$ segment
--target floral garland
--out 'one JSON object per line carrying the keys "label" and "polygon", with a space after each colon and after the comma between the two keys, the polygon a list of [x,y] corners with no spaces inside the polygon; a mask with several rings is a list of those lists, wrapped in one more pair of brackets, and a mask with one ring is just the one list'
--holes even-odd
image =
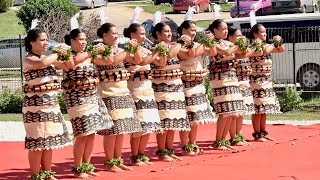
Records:
{"label": "floral garland", "polygon": [[230,143],[233,144],[237,144],[235,143],[241,142],[245,140],[244,136],[242,134],[238,133],[238,135],[237,133],[235,137],[230,139]]}
{"label": "floral garland", "polygon": [[110,160],[106,160],[105,163],[107,165],[117,165],[125,163],[124,162],[122,158],[120,157],[118,158],[114,158]]}
{"label": "floral garland", "polygon": [[144,154],[140,154],[137,156],[133,156],[130,158],[132,162],[140,162],[140,161],[144,162],[148,162],[150,160],[149,157]]}
{"label": "floral garland", "polygon": [[133,47],[133,45],[129,43],[126,44],[124,49],[130,53],[131,54],[135,54],[141,47],[141,45],[139,45],[135,47]]}
{"label": "floral garland", "polygon": [[255,48],[255,52],[257,53],[262,52],[264,51],[264,47],[265,43],[264,43],[260,40],[254,40],[252,43],[252,47]]}
{"label": "floral garland", "polygon": [[56,48],[55,47],[52,51],[53,53],[57,53],[58,55],[58,60],[61,61],[65,62],[69,61],[71,56],[72,52],[71,48],[67,50],[67,54],[65,55],[64,55]]}
{"label": "floral garland", "polygon": [[168,57],[169,52],[169,48],[164,45],[160,44],[157,44],[155,47],[155,51],[159,52],[160,56],[166,57],[167,55]]}
{"label": "floral garland", "polygon": [[214,39],[211,40],[204,35],[200,35],[198,39],[198,41],[199,43],[204,45],[210,48],[210,47],[214,47],[216,43]]}
{"label": "floral garland", "polygon": [[80,166],[75,166],[72,168],[72,172],[75,173],[81,173],[92,172],[95,168],[93,164],[89,163],[87,163],[83,162]]}
{"label": "floral garland", "polygon": [[199,150],[199,146],[195,144],[186,144],[188,145],[184,145],[182,148],[182,150],[187,151],[185,152],[189,152],[198,151]]}
{"label": "floral garland", "polygon": [[272,42],[275,48],[279,48],[283,43],[283,40],[282,37],[280,41],[276,39],[278,38],[274,37],[272,40]]}
{"label": "floral garland", "polygon": [[105,45],[105,50],[103,54],[102,52],[102,57],[105,58],[111,55],[112,51],[111,46]]}
{"label": "floral garland", "polygon": [[40,171],[39,173],[31,175],[30,180],[38,180],[49,179],[57,173],[54,171],[50,171],[42,170],[44,171]]}
{"label": "floral garland", "polygon": [[98,52],[97,48],[95,46],[91,45],[89,45],[88,47],[87,45],[86,51],[91,53],[91,58],[94,59],[98,56],[99,53]]}
{"label": "floral garland", "polygon": [[250,42],[249,40],[244,37],[239,37],[241,38],[237,38],[235,42],[236,47],[237,46],[243,51],[249,48]]}

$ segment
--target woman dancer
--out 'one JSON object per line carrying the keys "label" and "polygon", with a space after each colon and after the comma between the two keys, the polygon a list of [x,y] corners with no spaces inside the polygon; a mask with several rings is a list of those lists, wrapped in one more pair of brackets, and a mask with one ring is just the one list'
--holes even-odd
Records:
{"label": "woman dancer", "polygon": [[68,112],[72,125],[74,137],[75,139],[73,152],[74,156],[74,166],[72,170],[76,178],[86,179],[92,176],[98,176],[100,175],[94,172],[94,167],[90,162],[92,150],[94,145],[95,133],[99,130],[110,128],[113,124],[101,99],[97,92],[96,87],[99,81],[96,77],[94,67],[92,63],[93,61],[92,57],[93,52],[85,52],[87,44],[86,35],[79,29],[73,29],[70,34],[65,36],[65,43],[71,46],[74,63],[74,67],[64,71],[64,79],[62,83],[64,90],[64,94],[67,105]]}
{"label": "woman dancer", "polygon": [[[197,134],[198,124],[205,124],[214,122],[214,115],[211,109],[208,99],[206,95],[206,90],[204,86],[203,81],[207,74],[207,70],[203,66],[203,60],[201,57],[202,55],[211,56],[216,55],[216,50],[215,46],[210,47],[197,43],[193,45],[196,49],[194,58],[183,56],[177,55],[180,60],[181,69],[184,73],[182,77],[184,85],[184,91],[188,118],[190,122],[191,128],[191,132],[185,131],[180,131],[180,137],[182,145],[183,155],[197,155],[200,151],[199,147],[196,143],[196,138]],[[178,28],[178,32],[181,36],[186,35],[192,38],[193,41],[196,35],[197,27],[195,23],[190,20],[185,20]],[[207,36],[209,40],[213,40],[214,36],[211,34]]]}
{"label": "woman dancer", "polygon": [[270,53],[281,53],[285,50],[281,42],[281,37],[277,36],[273,37],[273,43],[263,45],[262,41],[266,41],[266,36],[267,36],[265,27],[261,24],[255,24],[251,29],[250,34],[250,38],[253,40],[255,44],[262,44],[261,49],[263,52],[262,56],[255,57],[251,57],[250,59],[252,67],[252,74],[250,77],[250,85],[253,93],[255,110],[255,114],[252,115],[252,120],[254,132],[253,135],[255,141],[259,141],[263,142],[268,140],[273,141],[274,139],[269,136],[266,130],[266,114],[270,114],[281,113],[279,103],[277,98],[273,89],[272,82],[271,74],[272,70],[272,61]]}
{"label": "woman dancer", "polygon": [[[55,68],[53,64],[57,67],[63,67],[62,63],[57,62],[58,54],[56,53],[46,56],[42,54],[48,49],[48,38],[46,33],[37,29],[33,29],[28,32],[25,42],[26,50],[28,53],[23,63],[23,72],[26,82],[23,88],[25,95],[23,102],[23,106],[22,110],[23,114],[23,120],[26,132],[25,144],[25,148],[29,150],[28,154],[29,162],[32,174],[30,178],[32,180],[48,179],[55,180],[54,173],[51,169],[52,155],[54,149],[61,148],[68,145],[71,145],[71,140],[68,133],[62,113],[61,113],[58,101],[58,93],[61,87],[58,81],[58,76]],[[66,47],[61,46],[56,49],[61,53],[65,54],[67,51]]]}
{"label": "woman dancer", "polygon": [[218,149],[225,150],[232,149],[228,140],[225,139],[228,132],[230,128],[231,122],[237,118],[243,112],[244,108],[241,91],[240,90],[235,68],[237,64],[234,55],[238,50],[237,46],[230,42],[225,40],[228,34],[228,29],[227,25],[223,20],[217,19],[209,26],[209,30],[214,34],[217,40],[216,48],[217,50],[217,54],[211,62],[210,67],[210,84],[213,89],[214,99],[214,105],[215,111],[219,116],[217,123],[216,141],[214,143],[212,147]]}
{"label": "woman dancer", "polygon": [[[142,62],[138,65],[134,65],[129,63],[125,63],[126,68],[132,74],[128,82],[128,87],[132,94],[133,100],[135,101],[137,112],[137,117],[142,127],[143,134],[139,133],[133,133],[130,140],[131,146],[131,154],[132,152],[131,160],[134,165],[141,166],[150,165],[149,159],[144,153],[147,144],[149,139],[150,133],[154,132],[158,132],[162,131],[158,109],[155,99],[151,81],[152,77],[150,63],[160,65],[160,61],[158,57],[158,53],[153,53],[142,45],[141,49],[142,53]],[[125,28],[123,33],[125,37],[137,40],[137,43],[141,45],[144,43],[145,35],[145,31],[144,27],[140,24],[136,23],[132,23],[128,28]]]}
{"label": "woman dancer", "polygon": [[[244,37],[239,29],[231,26],[228,30],[228,40],[234,44],[242,45],[242,51],[244,52],[239,53],[235,53],[235,58],[237,59],[238,63],[236,70],[240,88],[242,95],[244,103],[245,113],[246,115],[250,115],[254,114],[254,106],[252,93],[249,82],[249,78],[252,71],[251,65],[249,61],[249,56],[251,57],[255,56],[262,55],[262,52],[255,53],[255,49],[249,48],[249,41]],[[241,146],[248,145],[247,141],[245,141],[245,137],[241,134],[241,132],[243,121],[243,116],[238,116],[236,120],[232,122],[230,129],[230,137],[231,137],[230,141],[231,145]]]}
{"label": "woman dancer", "polygon": [[[103,44],[110,49],[110,54],[106,54],[104,55],[113,57],[114,61],[111,65],[96,65],[100,82],[98,89],[99,94],[102,96],[104,102],[108,109],[114,123],[114,126],[110,129],[103,130],[98,132],[99,135],[103,135],[103,142],[106,159],[105,165],[107,171],[116,172],[122,172],[125,170],[133,170],[133,169],[123,164],[123,160],[121,157],[124,134],[133,133],[142,131],[140,123],[136,118],[135,109],[135,105],[127,85],[127,80],[129,79],[130,75],[124,67],[124,60],[132,64],[138,64],[142,62],[141,53],[141,49],[139,49],[132,54],[118,47],[118,33],[115,25],[109,23],[105,23],[98,29],[97,34],[99,37],[103,39]],[[136,49],[138,44],[135,40],[131,40],[128,45],[133,49]]]}
{"label": "woman dancer", "polygon": [[[159,55],[167,58],[167,62],[159,66],[153,64],[151,69],[154,69],[153,84],[153,88],[155,92],[155,96],[157,103],[161,121],[161,125],[165,133],[159,133],[155,136],[157,137],[158,149],[156,153],[159,157],[160,160],[167,161],[183,160],[174,154],[173,145],[175,130],[182,131],[190,131],[190,127],[186,112],[185,99],[181,77],[182,72],[180,69],[179,59],[177,57],[178,53],[188,57],[194,57],[195,49],[192,47],[188,49],[182,49],[180,43],[172,43],[171,40],[172,35],[170,26],[162,22],[155,25],[152,35],[156,40],[156,41],[161,43],[157,45],[155,50],[159,52]],[[186,46],[190,46],[192,41],[190,37],[187,36],[183,39]]]}

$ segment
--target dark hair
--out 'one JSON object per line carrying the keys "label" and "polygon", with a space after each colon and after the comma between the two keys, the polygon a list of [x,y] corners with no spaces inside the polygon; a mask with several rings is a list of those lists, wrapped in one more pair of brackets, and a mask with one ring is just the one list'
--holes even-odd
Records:
{"label": "dark hair", "polygon": [[131,24],[128,28],[124,28],[123,33],[124,37],[131,38],[130,35],[132,33],[136,33],[139,27],[143,26],[142,25],[137,23],[135,23]]}
{"label": "dark hair", "polygon": [[65,38],[65,43],[70,46],[71,44],[71,39],[75,40],[78,36],[80,33],[84,33],[82,30],[78,29],[73,29],[70,33],[70,34],[65,35],[64,40]]}
{"label": "dark hair", "polygon": [[183,29],[187,29],[191,27],[192,24],[197,24],[193,21],[191,20],[188,20],[184,21],[177,29],[177,33],[178,31],[179,35],[182,35],[182,31]]}
{"label": "dark hair", "polygon": [[220,25],[220,24],[224,22],[222,19],[217,19],[215,20],[209,25],[208,30],[212,32],[210,33],[214,33],[214,29],[217,29]]}
{"label": "dark hair", "polygon": [[259,24],[255,24],[251,29],[249,33],[249,39],[253,40],[254,38],[254,34],[258,33],[259,32],[259,28],[262,27],[263,27],[263,25],[258,23]]}
{"label": "dark hair", "polygon": [[37,29],[31,29],[33,30],[29,30],[29,31],[26,38],[24,39],[25,41],[25,48],[27,52],[29,52],[33,49],[32,48],[31,42],[32,42],[36,41],[39,36],[41,33],[45,33],[44,31]]}
{"label": "dark hair", "polygon": [[98,37],[103,38],[103,35],[104,33],[108,33],[111,28],[114,27],[115,27],[115,25],[111,23],[105,23],[102,25],[101,26],[97,31],[97,33]]}
{"label": "dark hair", "polygon": [[238,28],[233,26],[229,26],[228,29],[228,34],[227,39],[229,39],[229,37],[233,35],[239,30],[241,29]]}
{"label": "dark hair", "polygon": [[165,25],[166,27],[167,24],[163,22],[160,22],[156,24],[152,31],[152,37],[156,39],[158,39],[156,32],[160,32],[160,34],[163,29]]}

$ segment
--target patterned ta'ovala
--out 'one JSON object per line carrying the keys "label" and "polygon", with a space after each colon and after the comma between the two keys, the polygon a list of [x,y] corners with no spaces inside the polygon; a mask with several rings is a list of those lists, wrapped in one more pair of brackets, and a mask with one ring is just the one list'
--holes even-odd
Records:
{"label": "patterned ta'ovala", "polygon": [[250,76],[250,84],[253,95],[254,101],[255,113],[258,114],[270,114],[281,113],[280,109],[280,105],[278,100],[273,89],[272,82],[271,74],[272,70],[272,61],[270,53],[269,55],[265,55],[257,57],[252,57],[250,58],[252,69],[252,73]]}
{"label": "patterned ta'ovala", "polygon": [[[236,74],[237,61],[232,57],[234,56],[226,57],[218,53],[210,63],[210,84],[213,89],[214,101],[214,107],[216,114],[227,116],[234,115],[240,115],[244,113],[244,107],[242,95],[239,86],[238,80]],[[219,43],[221,47],[226,49],[228,48],[223,41]]]}
{"label": "patterned ta'ovala", "polygon": [[64,96],[67,104],[67,108],[70,119],[72,125],[74,137],[84,136],[96,133],[97,131],[111,128],[113,124],[109,115],[107,109],[102,101],[101,97],[97,93],[97,89],[96,87],[99,81],[96,77],[94,67],[91,63],[86,65],[81,65],[73,69],[64,72],[64,79],[62,83],[64,90]]}
{"label": "patterned ta'ovala", "polygon": [[163,130],[169,130],[190,131],[190,125],[189,121],[187,117],[183,84],[181,79],[182,71],[180,70],[180,66],[179,61],[177,57],[173,57],[167,61],[167,65],[163,67],[159,67],[153,64],[151,66],[154,71],[153,78],[152,82],[153,82],[152,86],[154,90],[155,94],[155,98],[157,102],[158,106],[159,113]]}
{"label": "patterned ta'ovala", "polygon": [[236,69],[237,73],[238,80],[239,82],[239,86],[242,94],[245,111],[246,116],[247,115],[250,115],[255,113],[253,97],[249,81],[250,80],[250,76],[252,72],[251,64],[248,57],[243,59],[238,59],[238,64]]}
{"label": "patterned ta'ovala", "polygon": [[180,61],[181,69],[183,72],[182,80],[183,80],[186,105],[187,115],[191,125],[195,123],[196,124],[202,124],[211,123],[215,121],[215,117],[206,94],[206,90],[204,84],[204,79],[208,73],[208,70],[203,67],[203,60],[200,56],[192,59]]}
{"label": "patterned ta'ovala", "polygon": [[[150,64],[143,66],[137,65],[133,65],[129,63],[125,64],[127,70],[130,72],[130,78],[128,81],[128,87],[131,92],[134,101],[136,106],[137,113],[137,118],[140,122],[143,132],[148,133],[153,132],[157,132],[162,131],[158,109],[157,103],[155,99],[154,92],[152,88],[152,73],[151,69]],[[142,46],[142,58],[144,58],[151,54],[152,52]]]}
{"label": "patterned ta'ovala", "polygon": [[48,67],[41,69],[28,70],[23,72],[26,80],[26,82],[23,88],[25,93],[23,101],[23,106],[22,110],[23,114],[23,120],[26,132],[25,144],[25,148],[31,150],[46,150],[58,148],[66,146],[72,144],[71,139],[67,130],[63,116],[60,109],[58,98],[58,93],[61,87],[58,81],[58,77],[56,71],[53,66],[48,66]]}
{"label": "patterned ta'ovala", "polygon": [[[130,73],[125,70],[123,62],[121,62],[115,66],[111,66],[97,65],[96,67],[98,72],[97,72],[100,82],[98,88],[98,92],[101,96],[110,114],[113,121],[114,125],[111,129],[106,129],[98,132],[99,135],[115,135],[131,133],[138,132],[142,132],[142,129],[140,123],[136,117],[136,113],[135,104],[133,100],[129,90],[127,86],[127,81],[130,77]],[[117,55],[124,50],[120,48],[113,48],[113,56]]]}

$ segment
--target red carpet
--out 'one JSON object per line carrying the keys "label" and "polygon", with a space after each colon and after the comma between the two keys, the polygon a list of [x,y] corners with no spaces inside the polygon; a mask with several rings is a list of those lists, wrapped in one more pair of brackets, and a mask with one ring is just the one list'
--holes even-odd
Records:
{"label": "red carpet", "polygon": [[[198,137],[200,146],[206,150],[206,154],[195,157],[184,157],[184,161],[168,163],[157,161],[154,152],[156,149],[155,136],[153,135],[147,148],[147,153],[151,158],[155,164],[151,166],[143,167],[134,167],[134,171],[117,174],[103,171],[104,155],[102,145],[102,138],[97,136],[92,160],[101,176],[91,179],[137,179],[141,180],[148,179],[158,180],[169,179],[198,179],[202,178],[218,180],[289,180],[316,180],[320,179],[320,125],[304,126],[276,125],[270,125],[267,130],[277,141],[263,143],[255,142],[251,142],[251,145],[246,147],[239,147],[233,151],[220,151],[205,149],[213,141],[215,125],[206,125],[200,127]],[[27,152],[24,148],[23,142],[0,142],[0,179],[26,179],[29,174],[28,169]],[[73,164],[72,153],[72,147],[68,147],[63,149],[54,151],[53,169],[59,172],[58,179],[73,179],[70,170]],[[128,135],[125,140],[124,151],[124,157],[128,163],[130,154]],[[251,139],[252,126],[244,126],[244,133],[248,139]],[[176,133],[176,142],[177,152],[179,155],[179,140],[178,133]]]}

